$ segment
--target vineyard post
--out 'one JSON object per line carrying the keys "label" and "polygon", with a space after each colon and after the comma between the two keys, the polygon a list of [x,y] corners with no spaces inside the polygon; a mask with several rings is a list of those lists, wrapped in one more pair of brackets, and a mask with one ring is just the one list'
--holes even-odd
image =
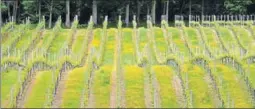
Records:
{"label": "vineyard post", "polygon": [[245,22],[247,18],[246,19],[246,15],[242,15],[243,19],[243,26],[245,26]]}
{"label": "vineyard post", "polygon": [[227,14],[227,20],[229,23],[230,18],[229,14],[228,16]]}
{"label": "vineyard post", "polygon": [[209,19],[208,20],[209,24],[208,24],[210,28],[211,26],[212,18],[213,17],[209,15],[208,17]]}
{"label": "vineyard post", "polygon": [[255,15],[251,15],[253,16],[253,26],[255,22]]}
{"label": "vineyard post", "polygon": [[14,19],[13,16],[11,18],[12,26],[11,26],[13,30],[14,25],[13,27],[14,23]]}

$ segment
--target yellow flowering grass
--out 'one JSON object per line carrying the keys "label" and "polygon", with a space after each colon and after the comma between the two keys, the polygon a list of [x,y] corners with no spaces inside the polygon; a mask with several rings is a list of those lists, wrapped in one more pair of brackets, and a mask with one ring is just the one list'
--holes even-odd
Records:
{"label": "yellow flowering grass", "polygon": [[94,36],[92,42],[92,46],[96,48],[97,49],[99,49],[101,39],[103,32],[102,34],[102,29],[95,29],[93,34]]}
{"label": "yellow flowering grass", "polygon": [[159,84],[159,90],[161,102],[161,107],[164,108],[176,108],[180,107],[177,100],[176,93],[178,93],[179,92],[175,92],[175,90],[173,86],[173,78],[175,75],[174,70],[169,67],[165,65],[160,65],[162,66],[157,65],[152,67],[153,71],[155,72],[156,78]]}
{"label": "yellow flowering grass", "polygon": [[129,65],[124,67],[124,75],[125,87],[125,91],[126,107],[129,108],[143,108],[145,107],[144,92],[144,73],[145,73],[143,69],[139,67],[133,65]]}
{"label": "yellow flowering grass", "polygon": [[113,63],[115,48],[115,44],[116,40],[115,42],[116,38],[114,38],[118,36],[116,36],[117,34],[117,30],[115,29],[108,29],[107,37],[106,46],[105,53],[103,57],[103,64],[106,65],[112,65]]}
{"label": "yellow flowering grass", "polygon": [[97,108],[104,108],[102,107],[106,108],[110,107],[110,94],[111,90],[110,81],[111,73],[113,69],[113,66],[109,65],[105,66],[103,66],[98,70],[94,72],[95,74],[93,83],[92,88],[93,92],[92,90],[94,96],[95,106]]}
{"label": "yellow flowering grass", "polygon": [[[232,102],[235,104],[233,104],[235,108],[242,108],[246,107],[246,108],[250,107],[251,109],[251,104],[249,103],[249,99],[248,94],[246,91],[245,84],[239,73],[231,67],[229,67],[229,66],[217,63],[215,72],[212,72],[215,77],[216,75],[217,86],[219,87],[221,96],[225,103],[225,107],[232,107]],[[231,105],[228,105],[229,104]]]}
{"label": "yellow flowering grass", "polygon": [[[206,72],[200,67],[196,65],[189,64],[185,64],[183,70],[182,74],[181,74],[184,81],[187,81],[185,82],[184,82],[186,89],[187,87],[186,93],[189,99],[189,104],[192,106],[190,107],[203,108],[212,108],[217,106],[214,106],[213,100],[212,96],[210,92],[209,85],[206,80]],[[192,91],[192,95],[191,93]]]}
{"label": "yellow flowering grass", "polygon": [[[31,83],[31,87],[32,87],[31,91],[26,99],[24,107],[27,108],[45,107],[49,106],[50,100],[51,102],[53,87],[53,85],[55,81],[53,79],[53,73],[55,72],[47,71],[39,71],[41,72],[37,72],[34,82],[35,83]],[[47,104],[49,105],[44,105]]]}
{"label": "yellow flowering grass", "polygon": [[90,72],[86,72],[87,67],[82,67],[80,68],[76,68],[69,72],[68,73],[67,80],[65,82],[65,87],[63,93],[63,99],[61,107],[63,108],[80,107],[81,103],[81,98],[84,97],[84,99],[87,99],[85,95],[81,95],[84,94],[83,91],[87,91],[85,82],[86,82],[85,76],[86,76],[90,75],[88,73]]}
{"label": "yellow flowering grass", "polygon": [[235,26],[237,27],[233,27],[233,29],[235,32],[240,42],[244,47],[246,49],[248,49],[251,43],[254,41],[252,35],[251,37],[249,33],[247,29],[246,31],[246,29],[242,27],[239,27]]}
{"label": "yellow flowering grass", "polygon": [[122,47],[122,63],[125,65],[130,65],[135,64],[135,58],[134,54],[135,56],[134,52],[135,53],[132,41],[132,29],[123,29],[122,32],[122,43],[121,41]]}
{"label": "yellow flowering grass", "polygon": [[205,27],[202,28],[202,29],[205,34],[204,38],[206,43],[208,44],[208,45],[213,51],[214,54],[215,52],[214,51],[220,51],[221,50],[221,46],[219,41],[218,40],[216,35],[211,28]]}
{"label": "yellow flowering grass", "polygon": [[181,35],[180,30],[178,28],[174,28],[172,27],[167,30],[171,33],[173,42],[174,42],[174,46],[175,45],[177,50],[179,51],[176,51],[181,53],[186,57],[184,58],[188,58],[189,54],[189,51],[186,45],[185,46],[185,42]]}

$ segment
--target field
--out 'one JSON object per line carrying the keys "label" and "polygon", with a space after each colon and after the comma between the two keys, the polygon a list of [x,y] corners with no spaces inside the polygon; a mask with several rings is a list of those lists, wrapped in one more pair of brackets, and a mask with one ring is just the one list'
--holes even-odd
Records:
{"label": "field", "polygon": [[2,76],[1,93],[1,101],[2,107],[45,108],[99,108],[103,107],[120,108],[203,108],[239,108],[243,107],[250,108],[255,108],[255,26],[251,25],[233,25],[233,24],[222,26],[220,22],[213,22],[218,25],[212,26],[201,26],[185,27],[184,25],[179,27],[169,27],[167,23],[162,21],[162,27],[156,27],[148,20],[148,27],[136,27],[136,22],[133,20],[133,28],[123,28],[120,20],[116,28],[107,28],[107,21],[104,22],[102,28],[94,28],[91,20],[86,29],[77,29],[78,21],[73,22],[71,29],[63,29],[61,26],[61,20],[58,20],[53,29],[44,29],[45,24],[43,21],[38,24],[36,28],[30,28],[29,23],[16,25],[12,23],[7,23],[2,29],[2,49],[1,72]]}

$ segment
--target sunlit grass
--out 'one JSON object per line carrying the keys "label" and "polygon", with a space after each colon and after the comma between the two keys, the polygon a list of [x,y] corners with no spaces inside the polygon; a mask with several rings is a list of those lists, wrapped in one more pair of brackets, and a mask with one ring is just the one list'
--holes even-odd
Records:
{"label": "sunlit grass", "polygon": [[231,35],[233,34],[231,34],[229,29],[227,28],[221,27],[216,30],[219,31],[220,35],[219,37],[221,38],[227,49],[231,49],[232,45],[237,46],[238,46],[237,42],[235,41],[234,36]]}
{"label": "sunlit grass", "polygon": [[96,48],[97,49],[99,49],[101,39],[102,35],[102,29],[95,29],[94,32],[93,36],[94,35],[92,42],[92,46]]}
{"label": "sunlit grass", "polygon": [[214,54],[215,52],[214,51],[219,51],[221,50],[221,47],[219,42],[216,36],[216,35],[211,28],[207,28],[205,27],[201,30],[203,30],[205,34],[204,38],[209,47],[213,50],[213,52]]}
{"label": "sunlit grass", "polygon": [[251,104],[249,103],[248,94],[246,91],[244,82],[241,77],[239,73],[238,75],[239,72],[238,72],[232,68],[231,68],[228,66],[221,64],[217,63],[216,66],[216,71],[212,74],[216,76],[217,86],[219,87],[221,96],[225,103],[225,107],[231,107],[232,105],[236,108],[242,108],[247,107],[245,108],[251,107]]}
{"label": "sunlit grass", "polygon": [[[14,94],[15,92],[14,90],[18,91],[16,87],[19,85],[18,82],[18,71],[16,70],[8,70],[10,71],[2,72],[1,73],[2,77],[1,80],[2,81],[1,84],[1,102],[2,106],[6,106],[10,101],[11,103],[10,99],[11,101],[11,96],[12,96],[16,95]],[[12,94],[11,92],[13,91],[13,95],[10,94]],[[13,87],[13,90],[12,89]]]}
{"label": "sunlit grass", "polygon": [[72,48],[72,52],[76,54],[79,54],[81,50],[82,51],[81,49],[84,47],[81,47],[85,45],[83,44],[87,33],[88,32],[84,29],[79,29],[81,30],[77,30],[76,37],[76,38],[73,44]]}
{"label": "sunlit grass", "polygon": [[138,40],[140,51],[144,51],[143,50],[148,41],[147,33],[147,29],[143,28],[139,28],[138,30],[138,34],[139,33],[137,38],[139,41]]}
{"label": "sunlit grass", "polygon": [[135,64],[135,53],[134,55],[135,51],[133,50],[135,50],[132,43],[132,29],[123,29],[122,36],[123,34],[122,39],[122,61],[124,65],[130,65]]}
{"label": "sunlit grass", "polygon": [[53,74],[51,74],[55,72],[47,71],[40,71],[42,72],[37,72],[36,79],[35,77],[34,83],[31,83],[31,88],[32,86],[31,92],[29,94],[27,100],[26,98],[25,107],[28,108],[45,107],[47,106],[46,103],[50,103],[52,93],[53,83],[54,83],[52,77],[53,79]]}
{"label": "sunlit grass", "polygon": [[255,88],[255,64],[254,63],[249,65],[247,63],[244,68],[247,69],[246,72],[246,74],[250,82],[251,83],[253,88]]}
{"label": "sunlit grass", "polygon": [[[210,95],[209,85],[206,80],[206,72],[200,67],[196,65],[189,64],[185,64],[182,75],[183,80],[186,80],[185,84],[188,84],[187,91],[186,90],[187,95],[192,102],[190,102],[191,106],[193,107],[197,107],[197,108],[201,107],[206,108],[211,108],[216,107],[214,104],[213,99],[211,93]],[[187,79],[189,81],[186,81]]]}
{"label": "sunlit grass", "polygon": [[95,76],[92,88],[95,102],[95,107],[98,108],[102,108],[102,107],[106,108],[110,107],[110,94],[111,90],[110,83],[110,79],[113,66],[104,66],[102,67],[98,70],[94,72],[95,74]]}
{"label": "sunlit grass", "polygon": [[106,37],[108,37],[106,42],[106,46],[105,53],[103,57],[103,64],[106,65],[113,64],[114,55],[115,49],[115,39],[116,41],[115,37],[117,37],[117,30],[115,29],[109,29],[107,34],[108,36]]}
{"label": "sunlit grass", "polygon": [[159,84],[160,89],[159,93],[160,91],[161,107],[164,108],[176,108],[180,107],[177,102],[177,98],[175,90],[173,86],[173,78],[175,74],[174,73],[173,69],[169,68],[171,67],[165,66],[154,66],[152,67],[154,72],[155,72],[156,77]]}
{"label": "sunlit grass", "polygon": [[[90,72],[86,72],[86,67],[80,67],[82,68],[78,68],[74,69],[68,73],[67,80],[65,82],[65,88],[63,94],[63,99],[62,106],[60,107],[69,108],[76,107],[80,107],[81,105],[81,98],[83,97],[82,92],[88,90],[85,87],[85,75],[86,77],[85,73],[89,73]],[[86,99],[85,97],[84,99]]]}
{"label": "sunlit grass", "polygon": [[180,30],[177,28],[168,28],[168,32],[169,30],[172,36],[173,43],[176,45],[176,49],[179,50],[176,52],[181,53],[186,57],[188,58],[189,54],[189,51],[186,45],[185,46],[185,42],[181,35]]}
{"label": "sunlit grass", "polygon": [[245,49],[249,49],[248,48],[253,41],[254,41],[252,37],[252,36],[249,35],[247,30],[245,28],[239,27],[233,27],[233,29],[235,32],[240,42],[245,48]]}
{"label": "sunlit grass", "polygon": [[144,89],[144,73],[143,69],[136,66],[125,66],[124,71],[124,76],[125,86],[126,92],[125,90],[126,107],[129,108],[144,108],[145,106]]}
{"label": "sunlit grass", "polygon": [[154,36],[156,44],[156,46],[159,52],[166,53],[167,51],[167,42],[166,44],[165,39],[163,35],[163,30],[162,32],[161,28],[154,28],[155,36]]}

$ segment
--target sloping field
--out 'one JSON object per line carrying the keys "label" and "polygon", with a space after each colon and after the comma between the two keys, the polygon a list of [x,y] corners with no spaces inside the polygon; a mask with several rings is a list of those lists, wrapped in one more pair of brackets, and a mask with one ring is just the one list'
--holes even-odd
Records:
{"label": "sloping field", "polygon": [[155,27],[149,23],[147,28],[142,27],[136,28],[122,28],[120,21],[117,28],[107,28],[107,23],[101,28],[93,28],[93,24],[91,21],[86,29],[77,29],[77,23],[74,22],[71,29],[65,29],[61,28],[61,23],[59,20],[53,29],[44,29],[42,24],[38,24],[37,29],[31,29],[27,28],[28,24],[18,25],[11,31],[6,31],[3,35],[3,55],[1,63],[2,70],[1,99],[2,107],[10,108],[14,107],[35,108],[51,108],[55,107],[64,108],[99,108],[103,107],[124,108],[210,108],[255,108],[255,55],[252,47],[255,43],[254,36],[249,32],[245,26],[209,27],[167,27]]}

